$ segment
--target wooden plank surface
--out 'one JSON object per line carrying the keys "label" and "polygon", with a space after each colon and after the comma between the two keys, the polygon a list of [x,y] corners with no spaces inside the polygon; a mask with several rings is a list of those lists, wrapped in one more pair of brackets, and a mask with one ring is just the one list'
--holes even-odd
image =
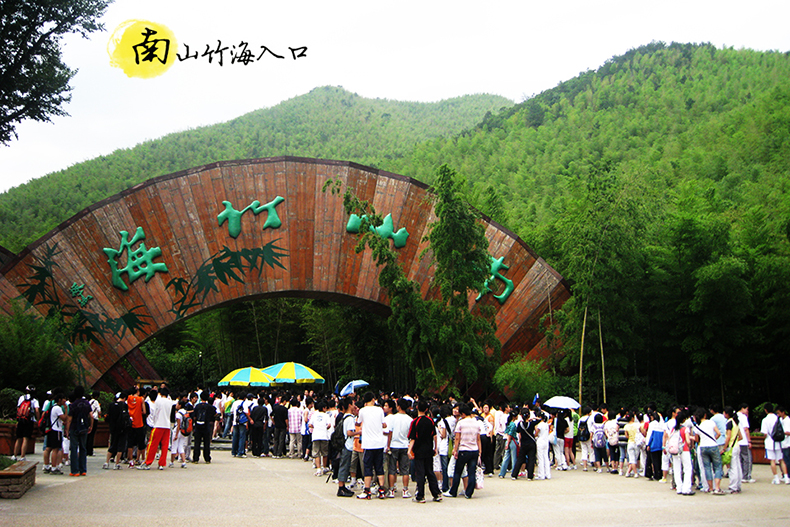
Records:
{"label": "wooden plank surface", "polygon": [[[0,311],[10,312],[12,299],[18,297],[48,247],[59,246],[52,292],[65,302],[73,303],[70,292],[71,283],[82,285],[93,298],[87,308],[102,320],[115,320],[135,309],[147,323],[141,331],[103,335],[79,360],[91,383],[99,383],[103,376],[116,382],[130,381],[118,362],[126,355],[142,375],[154,377],[156,373],[138,349],[145,338],[175,322],[176,289],[165,287],[174,277],[193,281],[200,267],[225,247],[233,251],[256,249],[273,240],[288,255],[281,260],[285,268],[245,271],[244,283],[232,280],[207,295],[203,304],[189,311],[187,315],[227,302],[271,294],[346,300],[370,307],[388,303],[387,294],[378,286],[378,273],[369,249],[355,254],[356,236],[345,231],[348,217],[342,207],[343,196],[321,191],[329,177],[338,180],[361,199],[370,201],[383,217],[391,213],[395,231],[404,226],[410,234],[406,246],[396,251],[408,278],[416,281],[424,298],[438,298],[431,257],[419,258],[427,243],[422,241],[436,217],[424,185],[413,180],[348,163],[296,158],[273,158],[258,160],[219,163],[152,180],[85,210],[59,227],[44,242],[27,249],[11,259],[0,279]],[[487,304],[496,310],[497,334],[503,345],[503,360],[520,351],[539,358],[552,350],[546,345],[544,314],[558,310],[571,295],[566,284],[556,272],[513,235],[494,224],[485,224],[491,254],[509,266],[502,274],[514,282],[514,291],[503,306],[493,298],[505,288],[499,279],[492,284],[495,293],[486,295],[477,303],[473,294],[468,300],[474,311]],[[125,292],[113,286],[104,248],[118,249],[122,229],[133,236],[137,227],[144,228],[146,247],[160,247],[163,255],[154,261],[165,263],[169,272],[156,274],[148,283],[138,278]],[[286,200],[276,208],[283,226],[263,230],[267,212],[243,215],[241,235],[235,239],[229,235],[227,224],[219,227],[217,217],[227,199],[239,212],[256,200],[263,205],[280,195]],[[39,305],[36,311],[43,316],[47,310]]]}

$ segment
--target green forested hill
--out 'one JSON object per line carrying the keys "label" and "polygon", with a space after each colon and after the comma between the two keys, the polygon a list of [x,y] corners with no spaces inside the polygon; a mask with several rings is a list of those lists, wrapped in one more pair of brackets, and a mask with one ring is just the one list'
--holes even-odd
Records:
{"label": "green forested hill", "polygon": [[[780,372],[790,369],[790,153],[790,58],[786,53],[725,49],[702,45],[652,43],[612,59],[596,71],[591,71],[486,119],[474,129],[451,138],[441,138],[419,145],[411,156],[385,164],[385,168],[430,181],[435,166],[445,161],[467,177],[473,202],[518,233],[573,284],[574,296],[560,315],[566,352],[561,371],[578,373],[582,328],[586,324],[585,370],[600,400],[602,343],[610,386],[624,383],[631,392],[657,386],[683,401],[771,398],[786,393]],[[627,386],[637,375],[643,382]]]}
{"label": "green forested hill", "polygon": [[0,194],[0,245],[16,252],[83,208],[150,178],[217,161],[286,155],[349,160],[367,165],[377,165],[383,160],[402,157],[410,152],[416,144],[444,135],[453,135],[478,123],[486,113],[514,104],[503,97],[487,95],[469,95],[433,103],[417,103],[364,98],[338,87],[321,87],[270,108],[255,111],[228,122],[174,134],[75,165]]}
{"label": "green forested hill", "polygon": [[[699,45],[654,43],[613,58],[596,71],[590,71],[497,114],[490,115],[473,130],[454,137],[438,139],[419,145],[411,156],[385,165],[390,169],[430,182],[437,163],[448,162],[464,174],[481,197],[490,185],[503,197],[516,229],[529,237],[531,227],[551,221],[564,207],[554,199],[565,197],[575,182],[602,168],[641,172],[659,192],[676,186],[679,182],[691,179],[713,184],[721,197],[737,204],[761,204],[790,170],[790,58],[788,54],[716,48],[710,45]],[[789,203],[775,203],[770,212],[774,221],[785,222]]]}

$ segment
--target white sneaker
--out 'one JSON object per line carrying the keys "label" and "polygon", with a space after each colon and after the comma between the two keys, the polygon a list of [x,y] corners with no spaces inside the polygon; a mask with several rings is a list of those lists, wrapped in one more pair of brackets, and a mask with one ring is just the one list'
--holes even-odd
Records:
{"label": "white sneaker", "polygon": [[104,463],[102,467],[102,469],[107,470],[110,468],[109,463]]}
{"label": "white sneaker", "polygon": [[187,464],[186,463],[182,463],[181,466],[182,470],[183,469],[187,468]]}
{"label": "white sneaker", "polygon": [[790,476],[786,475],[785,476],[782,481],[785,484],[790,485]]}
{"label": "white sneaker", "polygon": [[772,484],[777,485],[781,484],[781,481],[779,477],[777,476],[775,476],[772,481]]}
{"label": "white sneaker", "polygon": [[404,488],[402,492],[402,496],[404,499],[413,497],[407,488]]}

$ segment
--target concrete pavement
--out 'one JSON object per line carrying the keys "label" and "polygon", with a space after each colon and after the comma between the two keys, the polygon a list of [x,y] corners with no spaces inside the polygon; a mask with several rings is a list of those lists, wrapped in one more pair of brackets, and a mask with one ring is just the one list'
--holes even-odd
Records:
{"label": "concrete pavement", "polygon": [[[400,498],[368,501],[335,497],[337,486],[313,475],[310,464],[299,460],[279,459],[233,459],[228,452],[215,452],[212,464],[189,464],[187,469],[175,468],[162,470],[102,470],[103,455],[89,459],[87,477],[44,476],[39,465],[36,486],[19,500],[0,500],[0,526],[33,526],[74,525],[78,526],[243,525],[252,522],[280,526],[360,526],[427,525],[512,526],[531,523],[567,526],[625,525],[656,526],[713,525],[720,527],[751,525],[784,527],[790,525],[790,485],[772,485],[769,466],[755,466],[756,484],[744,484],[741,495],[716,496],[700,493],[688,497],[676,495],[666,484],[582,471],[553,472],[551,481],[535,481],[486,478],[484,489],[476,491],[473,500],[445,498],[443,502],[419,504]],[[39,454],[28,459],[41,460]]]}

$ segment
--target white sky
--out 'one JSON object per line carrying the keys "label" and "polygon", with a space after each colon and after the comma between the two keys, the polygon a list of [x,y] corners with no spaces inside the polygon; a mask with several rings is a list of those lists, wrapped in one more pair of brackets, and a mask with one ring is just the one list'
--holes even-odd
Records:
{"label": "white sky", "polygon": [[[318,86],[337,85],[365,97],[429,102],[472,93],[493,93],[518,101],[603,64],[608,58],[652,41],[709,42],[715,46],[790,51],[790,1],[590,1],[453,1],[435,0],[387,2],[379,0],[294,1],[246,0],[115,0],[103,20],[106,30],[88,40],[70,37],[64,40],[64,63],[80,70],[72,82],[72,102],[65,107],[70,116],[55,118],[52,123],[26,122],[17,127],[19,139],[0,147],[0,191],[82,161],[174,132],[216,123],[301,95]],[[191,51],[222,41],[223,46],[246,41],[257,51],[263,44],[287,57],[285,61],[269,58],[246,65],[230,65],[228,55],[222,68],[204,58],[175,63],[167,73],[155,79],[130,79],[119,69],[111,67],[106,49],[111,32],[128,18],[149,20],[169,26],[182,46],[189,43]],[[308,46],[307,57],[292,61],[288,47]]]}

